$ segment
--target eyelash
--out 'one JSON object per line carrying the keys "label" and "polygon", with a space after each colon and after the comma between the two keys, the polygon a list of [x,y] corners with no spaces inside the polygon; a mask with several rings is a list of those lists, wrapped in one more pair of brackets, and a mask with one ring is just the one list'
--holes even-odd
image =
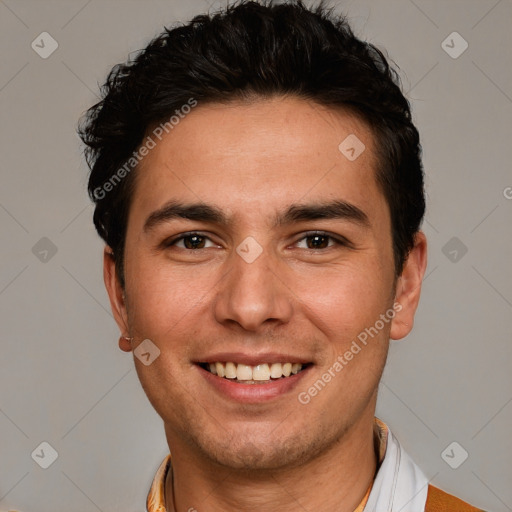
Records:
{"label": "eyelash", "polygon": [[[328,249],[337,245],[340,246],[350,246],[350,242],[348,240],[341,238],[337,238],[333,236],[328,233],[321,231],[313,231],[307,232],[304,236],[296,241],[295,244],[308,238],[317,236],[327,238],[333,241],[335,245],[331,245],[325,248],[319,249],[310,249],[308,248],[304,250],[318,252],[324,251]],[[196,236],[205,239],[211,240],[209,237],[199,232],[190,232],[182,234],[178,237],[168,241],[165,241],[163,245],[167,247],[175,246],[177,242],[189,238]],[[197,249],[188,249],[184,247],[180,249],[183,249],[190,252],[195,251],[201,250],[201,248]]]}

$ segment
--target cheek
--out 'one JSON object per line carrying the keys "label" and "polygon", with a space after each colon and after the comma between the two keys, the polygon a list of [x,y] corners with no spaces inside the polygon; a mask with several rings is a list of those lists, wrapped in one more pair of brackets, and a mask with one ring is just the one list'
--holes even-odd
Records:
{"label": "cheek", "polygon": [[153,259],[146,258],[142,255],[132,259],[133,263],[127,269],[127,275],[126,289],[128,300],[128,313],[133,326],[141,336],[157,339],[182,330],[193,315],[194,311],[200,309],[209,296],[207,291],[212,289],[214,282],[209,284],[208,280],[195,278],[193,269],[183,267],[169,270],[169,263],[157,261]]}
{"label": "cheek", "polygon": [[305,306],[304,311],[333,343],[343,345],[349,342],[367,327],[371,326],[388,307],[387,303],[389,292],[388,285],[375,269],[361,262],[317,273],[310,273],[298,283],[296,294]]}

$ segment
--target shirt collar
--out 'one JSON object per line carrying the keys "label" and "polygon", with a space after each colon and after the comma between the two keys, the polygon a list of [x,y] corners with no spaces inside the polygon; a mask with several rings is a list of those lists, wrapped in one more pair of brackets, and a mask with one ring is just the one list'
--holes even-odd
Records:
{"label": "shirt collar", "polygon": [[[382,474],[389,472],[396,463],[396,457],[400,447],[398,443],[391,433],[386,424],[376,417],[374,419],[374,442],[376,454],[378,454],[378,462],[376,476],[373,484],[368,490],[365,496],[360,504],[354,512],[369,512],[376,509],[375,507],[380,504],[381,500],[378,495],[382,494],[382,485],[388,485],[388,480],[381,477]],[[165,490],[165,484],[167,475],[172,473],[171,456],[169,453],[160,465],[153,480],[146,502],[147,512],[175,512],[173,509],[167,510],[165,506],[166,501]],[[392,449],[388,451],[388,439],[392,440]],[[395,508],[388,508],[389,512],[394,512]],[[379,487],[376,491],[376,483],[379,483]],[[172,496],[168,501],[172,503]],[[426,487],[425,489],[425,501],[426,499]],[[407,469],[411,469],[408,465]],[[375,505],[371,504],[375,501]]]}
{"label": "shirt collar", "polygon": [[384,456],[375,478],[371,492],[363,512],[371,512],[383,510],[390,512],[398,512],[406,510],[410,512],[424,512],[427,497],[429,481],[421,470],[412,460],[402,447],[389,428],[385,427],[387,440],[384,450]]}
{"label": "shirt collar", "polygon": [[165,485],[167,474],[172,471],[171,466],[171,456],[169,453],[159,467],[153,480],[147,499],[146,504],[147,512],[173,512],[172,510],[167,511],[165,504]]}

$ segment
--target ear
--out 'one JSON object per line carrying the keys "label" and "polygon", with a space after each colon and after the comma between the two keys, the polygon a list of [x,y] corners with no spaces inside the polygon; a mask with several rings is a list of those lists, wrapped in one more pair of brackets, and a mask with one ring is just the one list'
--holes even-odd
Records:
{"label": "ear", "polygon": [[396,288],[395,303],[395,308],[396,314],[392,321],[390,334],[390,338],[396,340],[406,337],[412,329],[414,322],[414,316],[420,299],[421,287],[427,264],[427,243],[425,234],[421,231],[418,231],[415,236],[414,246],[410,252],[404,266],[402,273],[398,279]]}
{"label": "ear", "polygon": [[124,339],[123,336],[128,336],[128,320],[126,308],[124,292],[118,278],[116,271],[116,267],[113,252],[110,247],[106,246],[104,250],[103,261],[103,274],[105,286],[109,297],[112,312],[115,320],[121,332],[121,336],[119,340],[119,348],[126,352],[130,352],[132,348],[129,340]]}

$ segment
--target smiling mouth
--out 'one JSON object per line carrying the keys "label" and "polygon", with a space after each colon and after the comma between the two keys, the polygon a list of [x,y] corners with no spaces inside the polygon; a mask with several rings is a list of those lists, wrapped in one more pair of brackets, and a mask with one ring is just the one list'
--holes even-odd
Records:
{"label": "smiling mouth", "polygon": [[241,363],[225,362],[217,362],[213,363],[199,363],[200,367],[218,377],[226,379],[239,384],[267,384],[277,380],[284,379],[292,377],[307,368],[311,364],[291,363],[264,363],[253,366],[247,365]]}

